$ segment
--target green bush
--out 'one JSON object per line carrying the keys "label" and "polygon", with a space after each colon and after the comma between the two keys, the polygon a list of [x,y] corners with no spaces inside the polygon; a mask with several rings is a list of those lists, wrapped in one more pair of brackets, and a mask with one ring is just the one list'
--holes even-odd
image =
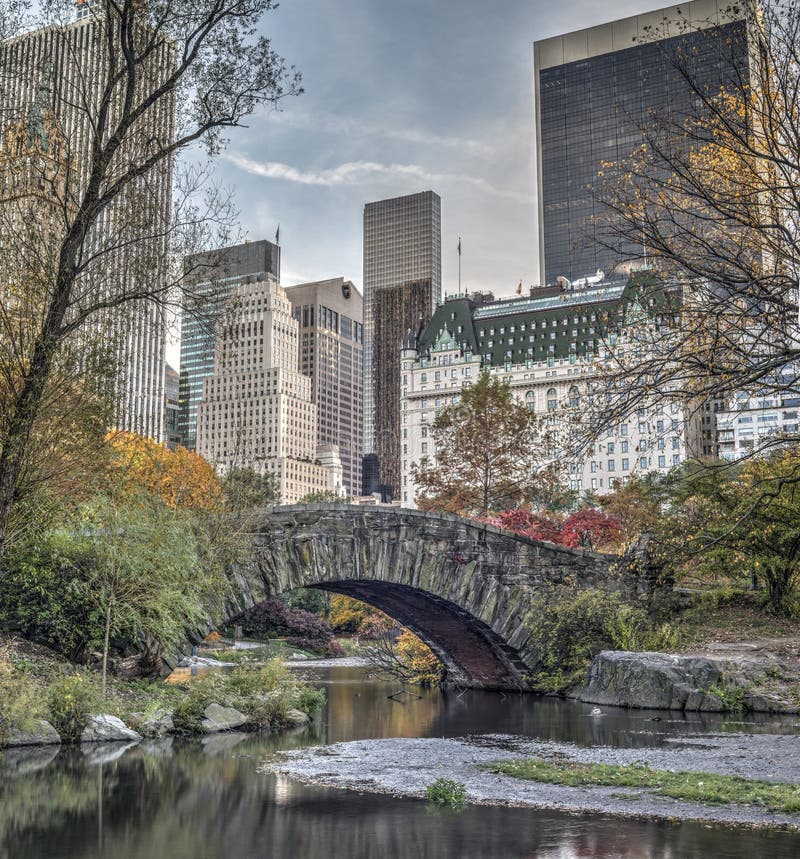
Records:
{"label": "green bush", "polygon": [[89,717],[98,703],[96,691],[83,675],[73,674],[53,682],[48,691],[46,701],[47,717],[58,732],[63,742],[69,743],[78,741]]}
{"label": "green bush", "polygon": [[464,784],[456,781],[444,778],[438,778],[434,783],[426,788],[426,795],[428,800],[435,805],[456,808],[463,806],[466,802],[466,789]]}
{"label": "green bush", "polygon": [[29,677],[25,676],[24,658],[17,657],[12,653],[7,652],[4,648],[0,648],[0,747],[4,744],[13,730],[25,730],[32,720],[42,715],[41,697],[38,685]]}
{"label": "green bush", "polygon": [[536,679],[537,684],[542,690],[561,692],[582,681],[593,657],[602,650],[667,650],[675,648],[678,642],[677,630],[666,623],[656,625],[643,608],[627,603],[620,595],[598,590],[569,591],[562,589],[556,589],[533,603],[528,622],[541,670]]}
{"label": "green bush", "polygon": [[324,705],[325,695],[323,691],[308,688],[278,659],[272,659],[256,669],[250,666],[239,666],[228,671],[211,672],[195,679],[189,684],[186,694],[176,705],[173,718],[176,729],[184,733],[200,733],[206,707],[212,703],[235,708],[248,716],[248,728],[255,729],[278,728],[285,724],[287,710],[295,708],[310,714]]}

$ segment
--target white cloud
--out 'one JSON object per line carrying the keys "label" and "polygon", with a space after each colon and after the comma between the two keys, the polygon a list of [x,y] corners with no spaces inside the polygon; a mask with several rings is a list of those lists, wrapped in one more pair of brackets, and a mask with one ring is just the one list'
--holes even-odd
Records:
{"label": "white cloud", "polygon": [[496,188],[486,180],[465,174],[431,172],[416,164],[384,164],[379,162],[365,161],[346,162],[335,167],[317,171],[303,171],[282,162],[259,162],[238,153],[233,152],[225,155],[226,159],[239,168],[253,175],[282,180],[299,184],[324,186],[328,187],[361,184],[377,177],[409,177],[427,185],[465,184],[494,196],[529,204],[531,199],[530,195],[515,191]]}
{"label": "white cloud", "polygon": [[428,146],[454,148],[472,155],[488,158],[496,155],[496,146],[473,139],[445,135],[414,128],[395,128],[377,125],[358,119],[318,113],[313,115],[294,109],[288,110],[276,110],[270,114],[269,121],[288,127],[314,128],[318,132],[322,130],[349,135],[357,135],[362,140],[365,136],[380,137],[385,139],[420,144]]}

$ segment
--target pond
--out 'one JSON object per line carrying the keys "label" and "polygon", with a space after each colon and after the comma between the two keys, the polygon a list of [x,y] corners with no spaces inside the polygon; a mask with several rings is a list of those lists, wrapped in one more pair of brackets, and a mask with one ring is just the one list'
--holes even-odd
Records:
{"label": "pond", "polygon": [[259,857],[329,857],[333,859],[488,859],[517,857],[663,859],[742,859],[760,856],[781,859],[800,856],[800,835],[693,824],[627,820],[508,808],[470,807],[458,814],[435,813],[423,801],[301,785],[284,777],[258,772],[262,761],[282,748],[378,737],[451,737],[482,733],[509,733],[588,744],[652,746],[672,737],[722,730],[798,733],[793,719],[756,721],[608,709],[602,718],[590,717],[590,706],[533,696],[480,692],[401,691],[400,684],[372,679],[364,668],[301,669],[328,690],[328,704],[311,729],[283,736],[217,735],[201,741],[151,740],[132,747],[99,746],[65,749],[14,750],[0,754],[0,859],[93,859],[98,856],[125,859],[252,859]]}

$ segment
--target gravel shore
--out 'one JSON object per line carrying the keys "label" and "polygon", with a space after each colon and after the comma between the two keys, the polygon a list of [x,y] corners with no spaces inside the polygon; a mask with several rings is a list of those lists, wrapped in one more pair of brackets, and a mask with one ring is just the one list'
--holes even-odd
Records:
{"label": "gravel shore", "polygon": [[640,748],[580,747],[572,744],[534,741],[528,738],[498,735],[473,736],[457,740],[432,738],[367,740],[290,751],[264,764],[265,770],[282,773],[300,781],[362,791],[407,796],[423,796],[425,788],[441,776],[465,783],[470,802],[656,819],[705,821],[739,825],[800,829],[800,815],[774,813],[755,806],[725,805],[706,805],[656,796],[645,789],[610,787],[571,787],[530,782],[486,772],[482,767],[496,761],[533,756],[548,758],[560,754],[579,761],[614,764],[645,763],[655,769],[711,772],[800,785],[800,736],[726,734],[677,739],[661,748]]}

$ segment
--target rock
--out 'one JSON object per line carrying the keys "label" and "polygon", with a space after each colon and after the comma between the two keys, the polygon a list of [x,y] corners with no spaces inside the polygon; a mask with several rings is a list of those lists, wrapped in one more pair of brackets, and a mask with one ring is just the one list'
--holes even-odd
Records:
{"label": "rock", "polygon": [[300,727],[306,726],[311,721],[309,716],[304,712],[297,709],[290,709],[286,711],[285,718],[286,720],[291,726]]}
{"label": "rock", "polygon": [[135,741],[143,739],[139,733],[126,726],[122,720],[114,716],[106,714],[90,715],[81,736],[81,742]]}
{"label": "rock", "polygon": [[234,667],[236,663],[230,662],[225,662],[208,657],[191,656],[187,656],[180,661],[177,667],[182,668],[221,668]]}
{"label": "rock", "polygon": [[60,744],[61,739],[58,733],[50,723],[44,720],[40,720],[36,719],[31,721],[26,730],[16,730],[12,729],[6,743],[9,747],[32,746]]}
{"label": "rock", "polygon": [[204,712],[205,719],[201,723],[203,730],[207,733],[213,733],[235,729],[243,725],[248,721],[247,716],[234,708],[223,707],[217,703],[213,703],[208,706]]}
{"label": "rock", "polygon": [[593,659],[580,700],[588,703],[648,709],[682,709],[717,711],[718,697],[708,694],[707,690],[722,681],[722,669],[713,660],[697,657],[683,657],[659,653],[635,653],[620,651],[603,651]]}
{"label": "rock", "polygon": [[159,708],[149,715],[141,719],[137,725],[137,727],[144,736],[151,737],[160,737],[173,732],[175,728],[173,718],[173,711],[169,710],[164,710]]}

